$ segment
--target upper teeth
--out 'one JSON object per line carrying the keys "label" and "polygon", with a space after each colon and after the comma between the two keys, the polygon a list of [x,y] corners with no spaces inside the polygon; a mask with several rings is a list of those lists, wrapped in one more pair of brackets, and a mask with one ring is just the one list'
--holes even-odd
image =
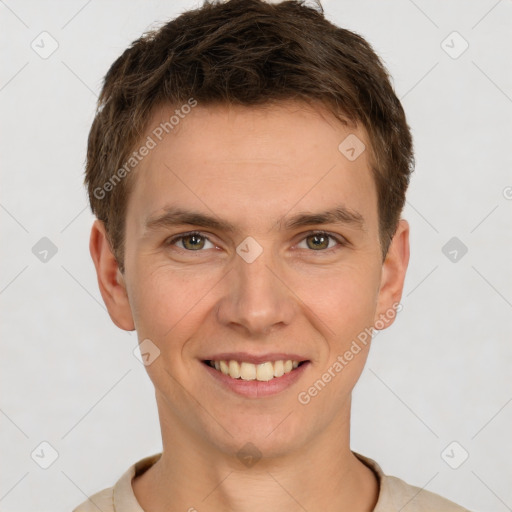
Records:
{"label": "upper teeth", "polygon": [[280,377],[298,367],[299,362],[294,360],[281,360],[273,362],[266,362],[259,364],[254,364],[247,362],[240,362],[233,360],[228,361],[224,360],[218,361],[209,361],[210,366],[235,379],[249,380],[268,381],[276,377]]}

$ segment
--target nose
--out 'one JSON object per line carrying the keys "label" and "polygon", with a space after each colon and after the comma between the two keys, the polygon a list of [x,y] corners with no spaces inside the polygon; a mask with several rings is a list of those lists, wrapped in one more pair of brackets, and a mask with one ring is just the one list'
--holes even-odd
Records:
{"label": "nose", "polygon": [[248,337],[255,337],[268,334],[277,329],[290,325],[297,310],[293,292],[288,288],[283,270],[270,250],[265,250],[251,263],[238,255],[235,258],[233,269],[226,278],[225,288],[226,292],[220,300],[217,309],[218,320],[225,326],[239,330],[241,335]]}

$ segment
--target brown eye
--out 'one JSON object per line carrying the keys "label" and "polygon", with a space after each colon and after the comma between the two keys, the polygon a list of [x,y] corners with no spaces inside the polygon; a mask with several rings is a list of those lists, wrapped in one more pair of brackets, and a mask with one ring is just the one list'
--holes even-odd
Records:
{"label": "brown eye", "polygon": [[190,251],[198,252],[205,248],[205,244],[208,243],[213,247],[214,247],[207,237],[199,233],[187,233],[174,238],[168,242],[168,245],[176,245],[181,248]]}
{"label": "brown eye", "polygon": [[335,248],[336,244],[337,246],[343,245],[343,242],[335,237],[327,233],[323,232],[316,233],[312,233],[306,236],[301,243],[302,245],[305,241],[306,247],[299,245],[300,248],[304,248],[312,250],[318,252],[325,252],[330,249]]}
{"label": "brown eye", "polygon": [[306,240],[310,241],[310,244],[308,241],[308,247],[315,250],[320,249],[327,249],[329,245],[329,237],[322,234],[314,234],[316,235],[311,235],[306,238]]}
{"label": "brown eye", "polygon": [[201,236],[196,234],[192,234],[194,235],[188,235],[182,238],[182,241],[184,248],[194,250],[203,248],[205,243],[204,237]]}

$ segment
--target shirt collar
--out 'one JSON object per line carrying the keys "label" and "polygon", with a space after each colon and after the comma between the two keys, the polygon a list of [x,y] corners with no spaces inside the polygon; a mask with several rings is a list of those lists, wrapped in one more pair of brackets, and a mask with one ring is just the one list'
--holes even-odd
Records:
{"label": "shirt collar", "polygon": [[[160,459],[162,453],[158,453],[142,459],[129,468],[121,477],[115,485],[113,491],[113,499],[114,511],[121,512],[144,512],[136,498],[132,486],[132,481],[135,476],[139,476]],[[385,502],[388,491],[386,477],[378,464],[373,460],[355,452],[352,452],[357,458],[374,472],[379,482],[379,491],[378,500],[373,512],[386,512],[386,504]]]}

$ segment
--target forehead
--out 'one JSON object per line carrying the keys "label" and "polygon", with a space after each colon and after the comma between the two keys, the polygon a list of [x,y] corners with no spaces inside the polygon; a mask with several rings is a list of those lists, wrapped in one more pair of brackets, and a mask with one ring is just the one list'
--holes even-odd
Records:
{"label": "forehead", "polygon": [[[139,229],[144,230],[145,221],[170,203],[218,215],[237,212],[237,218],[229,221],[248,221],[256,216],[276,220],[276,216],[295,209],[317,211],[319,206],[335,206],[343,204],[352,211],[366,212],[366,216],[376,215],[376,192],[369,166],[369,152],[362,149],[369,146],[366,131],[360,126],[346,126],[326,110],[295,102],[261,107],[223,106],[203,106],[199,104],[191,110],[165,106],[155,111],[144,138],[151,137],[155,144],[147,156],[138,164],[128,206],[128,215],[139,224]],[[160,134],[162,126],[167,128],[169,133]]]}

